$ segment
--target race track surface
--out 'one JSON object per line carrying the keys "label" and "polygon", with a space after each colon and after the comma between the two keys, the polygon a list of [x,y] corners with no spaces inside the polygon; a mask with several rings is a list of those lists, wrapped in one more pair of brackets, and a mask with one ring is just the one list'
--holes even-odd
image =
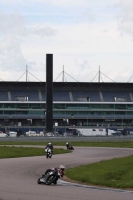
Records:
{"label": "race track surface", "polygon": [[45,156],[33,157],[20,158],[0,159],[0,200],[40,200],[44,199],[49,200],[99,200],[97,199],[104,200],[126,200],[133,200],[133,191],[128,191],[103,188],[96,187],[82,186],[70,183],[66,183],[61,181],[59,181],[57,185],[52,185],[48,186],[44,185],[38,185],[37,180],[41,175],[48,168],[59,166],[60,164],[64,164],[68,168],[69,168],[83,164],[91,163],[96,162],[103,160],[107,160],[112,158],[117,157],[127,156],[133,154],[133,149],[107,148],[99,148],[79,147],[75,147],[74,152],[66,154],[53,155],[52,159],[46,159]]}

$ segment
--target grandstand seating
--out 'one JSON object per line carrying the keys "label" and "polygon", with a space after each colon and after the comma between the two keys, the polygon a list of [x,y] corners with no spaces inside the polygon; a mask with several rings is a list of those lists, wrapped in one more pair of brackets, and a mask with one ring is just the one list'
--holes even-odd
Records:
{"label": "grandstand seating", "polygon": [[89,97],[89,95],[87,91],[72,91],[73,101],[87,101],[87,97]]}
{"label": "grandstand seating", "polygon": [[[70,101],[69,92],[65,91],[53,91],[53,101]],[[39,91],[41,92],[43,102],[44,101],[46,101],[46,91],[44,90]]]}
{"label": "grandstand seating", "polygon": [[0,114],[0,119],[4,119],[2,118],[7,119],[9,118],[9,114]]}
{"label": "grandstand seating", "polygon": [[[72,91],[70,92],[61,90],[61,91],[56,90],[54,91],[53,92],[53,101],[84,101],[97,102],[101,102],[101,100],[100,95],[98,91],[76,91]],[[28,101],[42,101],[40,100],[46,101],[46,91],[44,90],[42,90],[38,92],[38,90],[9,90],[11,91],[4,90],[0,90],[0,101],[10,101],[11,98],[11,101],[15,101],[16,99],[16,97],[28,97]],[[101,92],[103,99],[104,102],[115,102],[115,101],[114,97],[121,98],[125,99],[127,103],[128,102],[132,102],[132,100],[129,92],[119,91],[118,92],[112,91],[104,91],[102,92]],[[10,92],[10,98],[9,100],[8,92]],[[71,92],[71,96],[70,94]]]}
{"label": "grandstand seating", "polygon": [[7,90],[0,90],[0,101],[8,101],[8,94]]}
{"label": "grandstand seating", "polygon": [[100,98],[99,92],[97,91],[87,92],[89,91],[72,91],[73,101],[101,101]]}
{"label": "grandstand seating", "polygon": [[117,92],[113,91],[108,91],[110,92],[105,91],[107,92],[102,92],[103,98],[105,102],[115,102],[115,101],[114,97],[123,98],[127,99],[126,100],[126,102],[131,102],[131,98],[129,93],[128,92],[120,91],[122,92],[118,91]]}
{"label": "grandstand seating", "polygon": [[[89,83],[61,82],[53,82],[53,124],[57,123],[60,126],[64,126],[64,124],[71,126],[73,125],[78,126],[99,126],[106,125],[110,126],[114,125],[119,126],[133,126],[133,83],[127,83],[129,84],[121,83]],[[46,115],[48,106],[46,100],[46,82],[1,82],[0,87],[0,126],[20,126],[20,124],[23,126],[46,126],[47,119],[45,118],[49,115]],[[32,124],[28,119],[32,119]]]}
{"label": "grandstand seating", "polygon": [[[16,119],[17,118],[21,119],[26,118],[24,119],[30,118],[28,119],[32,118],[33,119],[40,118],[44,117],[44,115],[30,114],[12,114],[11,117],[12,115],[12,119]],[[8,116],[9,116],[9,115],[8,114]]]}
{"label": "grandstand seating", "polygon": [[53,94],[53,101],[70,101],[70,99],[69,92],[67,91],[62,91],[64,90],[60,91],[54,91]]}
{"label": "grandstand seating", "polygon": [[90,101],[99,102],[101,101],[100,96],[98,91],[92,91],[88,94],[91,94],[89,95],[90,97]]}
{"label": "grandstand seating", "polygon": [[12,90],[10,91],[11,95],[11,101],[15,101],[17,97],[28,97],[28,101],[39,101],[39,95],[38,90]]}
{"label": "grandstand seating", "polygon": [[44,90],[39,91],[41,92],[43,102],[44,101],[46,101],[46,91]]}

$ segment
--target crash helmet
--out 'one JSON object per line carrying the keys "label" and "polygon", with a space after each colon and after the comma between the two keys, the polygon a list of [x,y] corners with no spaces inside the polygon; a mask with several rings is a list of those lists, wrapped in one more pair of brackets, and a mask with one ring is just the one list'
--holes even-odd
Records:
{"label": "crash helmet", "polygon": [[65,166],[64,165],[60,165],[60,168],[63,172],[65,170]]}
{"label": "crash helmet", "polygon": [[66,142],[66,145],[68,145],[68,142]]}
{"label": "crash helmet", "polygon": [[47,144],[51,146],[53,144],[49,143]]}

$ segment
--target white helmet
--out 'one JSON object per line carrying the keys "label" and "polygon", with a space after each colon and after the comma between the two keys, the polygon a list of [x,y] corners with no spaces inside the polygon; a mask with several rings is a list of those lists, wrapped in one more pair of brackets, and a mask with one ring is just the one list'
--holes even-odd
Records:
{"label": "white helmet", "polygon": [[65,166],[64,165],[60,165],[60,168],[63,172],[65,170]]}
{"label": "white helmet", "polygon": [[48,145],[51,145],[51,143],[48,143]]}
{"label": "white helmet", "polygon": [[68,145],[68,142],[66,142],[66,145]]}

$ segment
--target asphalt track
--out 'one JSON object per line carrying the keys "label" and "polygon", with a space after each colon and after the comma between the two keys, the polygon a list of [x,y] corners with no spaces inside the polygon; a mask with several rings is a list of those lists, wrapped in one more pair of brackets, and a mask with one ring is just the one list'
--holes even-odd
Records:
{"label": "asphalt track", "polygon": [[48,186],[44,185],[38,185],[37,180],[44,171],[48,168],[59,166],[60,164],[64,164],[68,168],[69,168],[83,164],[91,163],[109,159],[117,157],[127,156],[133,154],[133,149],[109,148],[102,148],[76,147],[73,153],[64,154],[60,155],[53,155],[52,159],[46,159],[45,156],[32,157],[20,158],[0,159],[0,200],[40,200],[44,199],[49,200],[104,200],[133,200],[133,191],[129,190],[120,190],[115,189],[103,188],[92,186],[79,185],[74,183],[70,183],[59,181],[57,185],[52,185]]}

